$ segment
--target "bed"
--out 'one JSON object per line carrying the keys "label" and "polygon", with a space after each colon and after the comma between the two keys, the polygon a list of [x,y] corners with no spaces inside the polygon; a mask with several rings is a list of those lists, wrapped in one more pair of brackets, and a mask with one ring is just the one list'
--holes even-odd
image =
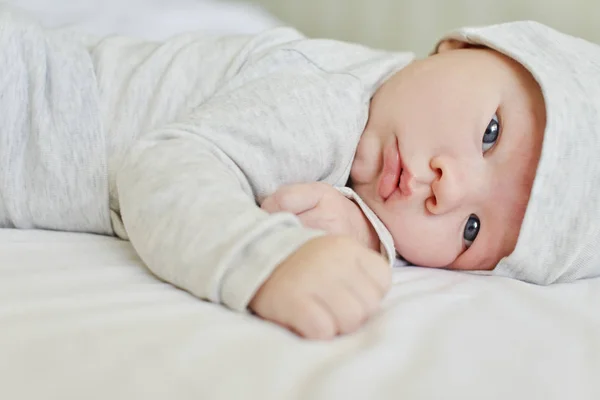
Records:
{"label": "bed", "polygon": [[[411,267],[395,268],[393,286],[379,313],[358,333],[327,342],[307,342],[274,325],[199,300],[155,278],[143,265],[128,242],[112,238],[92,235],[38,231],[0,230],[0,399],[147,399],[278,399],[600,399],[600,279],[542,288],[509,279]],[[261,9],[243,4],[203,1],[146,1],[143,9],[140,2],[80,2],[81,10],[74,13],[67,0],[54,2],[73,12],[49,14],[43,1],[24,1],[31,11],[45,16],[47,25],[75,24],[87,30],[165,37],[190,28],[189,22],[207,20],[220,30],[251,32],[280,24]],[[180,16],[182,24],[173,23]]]}

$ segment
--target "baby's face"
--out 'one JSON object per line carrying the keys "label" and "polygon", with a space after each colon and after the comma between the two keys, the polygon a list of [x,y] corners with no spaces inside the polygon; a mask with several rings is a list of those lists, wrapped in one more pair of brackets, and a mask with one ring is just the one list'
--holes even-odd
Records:
{"label": "baby's face", "polygon": [[499,260],[514,250],[538,163],[545,124],[544,101],[539,87],[531,75],[518,63],[492,50],[471,48],[443,52],[413,63],[397,73],[381,86],[372,99],[369,120],[359,143],[351,172],[352,187],[374,211],[391,232],[398,253],[411,263],[424,266],[469,270],[493,269]]}

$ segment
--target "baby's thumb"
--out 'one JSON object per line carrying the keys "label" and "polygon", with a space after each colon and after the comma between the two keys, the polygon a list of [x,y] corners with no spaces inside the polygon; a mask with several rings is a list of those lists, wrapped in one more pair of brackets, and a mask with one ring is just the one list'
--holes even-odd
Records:
{"label": "baby's thumb", "polygon": [[319,185],[309,184],[297,184],[286,186],[279,189],[273,194],[265,199],[261,205],[262,209],[270,213],[283,212],[289,212],[297,215],[310,210],[316,207],[324,194]]}

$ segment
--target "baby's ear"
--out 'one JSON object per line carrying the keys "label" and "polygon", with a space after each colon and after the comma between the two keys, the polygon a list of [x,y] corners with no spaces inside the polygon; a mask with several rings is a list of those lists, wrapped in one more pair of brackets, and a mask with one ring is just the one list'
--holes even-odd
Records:
{"label": "baby's ear", "polygon": [[433,54],[437,53],[441,53],[446,51],[466,48],[470,46],[468,43],[461,41],[453,39],[448,39],[441,41],[437,46]]}

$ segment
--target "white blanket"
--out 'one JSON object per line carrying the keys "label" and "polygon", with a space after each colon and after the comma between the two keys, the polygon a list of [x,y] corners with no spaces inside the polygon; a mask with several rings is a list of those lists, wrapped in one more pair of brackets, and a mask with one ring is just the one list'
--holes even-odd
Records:
{"label": "white blanket", "polygon": [[393,287],[381,312],[358,333],[329,342],[306,342],[277,326],[203,302],[154,278],[141,264],[128,242],[92,235],[0,230],[0,399],[30,399],[277,399],[600,399],[600,280],[583,281],[575,284],[538,287],[507,279],[416,268],[403,268],[395,270]]}

